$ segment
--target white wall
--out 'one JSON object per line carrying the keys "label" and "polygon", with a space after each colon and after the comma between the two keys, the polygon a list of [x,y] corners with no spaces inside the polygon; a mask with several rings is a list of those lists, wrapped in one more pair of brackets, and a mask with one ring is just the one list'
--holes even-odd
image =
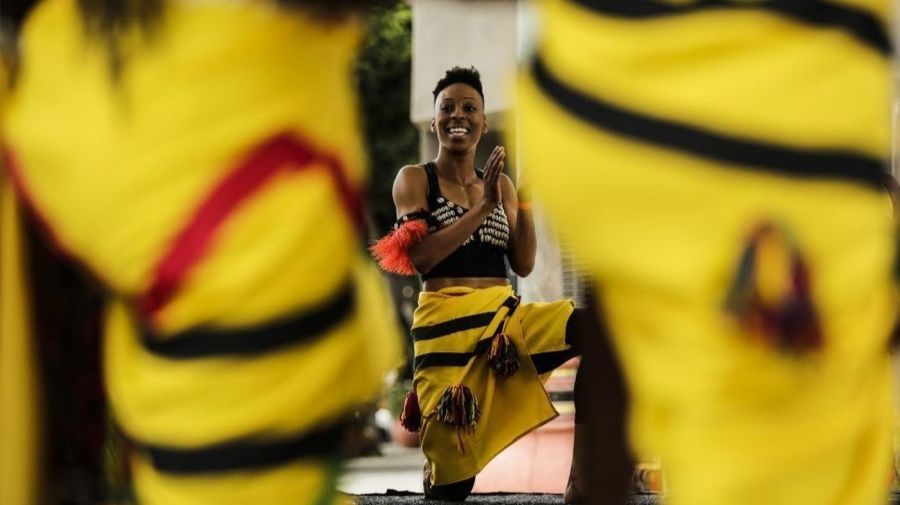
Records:
{"label": "white wall", "polygon": [[443,76],[446,70],[454,66],[474,66],[481,72],[489,123],[496,123],[496,128],[503,129],[503,112],[509,109],[512,103],[508,94],[517,63],[517,14],[516,3],[511,0],[500,1],[452,0],[416,0],[412,2],[413,16],[412,81],[411,90],[411,119],[415,124],[429,123],[433,115],[433,90],[436,82]]}

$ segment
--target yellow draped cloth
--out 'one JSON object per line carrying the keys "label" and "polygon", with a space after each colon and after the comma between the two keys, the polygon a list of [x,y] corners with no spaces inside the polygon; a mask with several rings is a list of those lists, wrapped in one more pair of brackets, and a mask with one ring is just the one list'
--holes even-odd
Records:
{"label": "yellow draped cloth", "polygon": [[[31,313],[30,294],[27,283],[25,252],[21,228],[21,210],[10,181],[0,161],[0,445],[3,449],[0,453],[0,502],[28,505],[40,503],[39,478],[41,460],[40,425],[36,420],[40,417],[40,391],[36,356],[30,318]],[[0,50],[0,102],[6,103],[11,81],[12,56]]]}
{"label": "yellow draped cloth", "polygon": [[[786,2],[594,2],[587,0],[548,0],[542,4],[544,29],[533,64],[519,80],[518,140],[536,191],[564,237],[594,279],[632,397],[628,432],[637,453],[660,455],[673,505],[884,504],[891,463],[891,414],[887,338],[895,317],[893,228],[881,185],[889,149],[890,67],[886,1],[811,2],[808,9],[795,9]],[[744,291],[764,310],[747,319],[732,295]],[[785,319],[765,319],[775,311]]]}
{"label": "yellow draped cloth", "polygon": [[0,447],[4,447],[0,454],[0,502],[28,505],[39,503],[40,425],[37,421],[40,415],[40,392],[36,356],[29,317],[30,310],[20,229],[20,211],[10,185],[4,174],[0,171]]}
{"label": "yellow draped cloth", "polygon": [[[497,454],[519,438],[554,418],[557,414],[543,386],[553,369],[575,356],[575,352],[565,341],[566,325],[574,304],[569,300],[545,303],[521,303],[509,285],[487,288],[449,287],[434,292],[424,291],[420,294],[412,325],[415,355],[414,387],[418,397],[423,418],[421,437],[423,451],[431,468],[432,484],[441,485],[460,481],[475,476]],[[447,389],[459,385],[467,387],[477,401],[479,416],[472,429],[450,425],[438,419],[439,404]],[[495,373],[488,358],[491,344],[498,333],[508,336],[518,355],[519,369],[503,379]]]}
{"label": "yellow draped cloth", "polygon": [[[137,447],[132,466],[138,501],[148,504],[333,503],[343,419],[381,390],[383,373],[399,364],[399,339],[379,275],[365,258],[360,239],[358,193],[365,181],[364,156],[358,133],[351,69],[360,32],[357,20],[325,18],[270,2],[165,1],[163,14],[149,30],[134,25],[118,39],[125,64],[115,72],[104,41],[87,35],[74,0],[46,0],[37,6],[22,30],[22,64],[13,93],[4,103],[4,149],[19,190],[62,248],[83,263],[112,293],[104,331],[104,375],[114,417]],[[21,313],[5,295],[2,309]]]}

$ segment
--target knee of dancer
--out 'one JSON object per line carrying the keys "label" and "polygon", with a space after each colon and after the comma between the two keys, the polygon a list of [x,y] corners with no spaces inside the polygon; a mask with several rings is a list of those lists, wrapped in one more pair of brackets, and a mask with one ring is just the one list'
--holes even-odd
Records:
{"label": "knee of dancer", "polygon": [[566,322],[565,335],[565,342],[580,354],[582,354],[582,343],[585,338],[591,338],[591,332],[596,331],[596,326],[593,322],[593,315],[589,311],[590,309],[578,307],[574,309]]}
{"label": "knee of dancer", "polygon": [[425,494],[427,498],[446,501],[461,502],[467,498],[473,489],[475,477],[466,480],[444,485],[434,486],[427,488]]}

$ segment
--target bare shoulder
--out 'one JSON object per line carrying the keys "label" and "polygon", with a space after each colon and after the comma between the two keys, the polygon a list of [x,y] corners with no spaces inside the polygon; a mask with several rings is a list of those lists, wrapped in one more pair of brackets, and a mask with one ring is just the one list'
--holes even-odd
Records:
{"label": "bare shoulder", "polygon": [[402,179],[408,181],[413,181],[420,180],[425,181],[427,178],[424,165],[422,164],[405,165],[398,171],[396,179],[398,180]]}
{"label": "bare shoulder", "polygon": [[392,190],[392,194],[398,214],[398,216],[415,211],[421,208],[427,208],[427,196],[428,186],[427,175],[422,165],[408,165],[403,167],[399,170],[394,182]]}
{"label": "bare shoulder", "polygon": [[508,201],[517,202],[517,194],[515,185],[510,177],[504,173],[500,173],[500,183],[504,201]]}
{"label": "bare shoulder", "polygon": [[398,172],[394,182],[394,190],[408,191],[427,190],[427,175],[423,165],[418,164],[414,165],[407,165],[401,168]]}

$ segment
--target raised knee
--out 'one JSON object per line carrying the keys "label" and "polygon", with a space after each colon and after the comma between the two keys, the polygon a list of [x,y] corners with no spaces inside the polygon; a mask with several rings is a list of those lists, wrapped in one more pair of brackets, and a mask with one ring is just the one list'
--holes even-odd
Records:
{"label": "raised knee", "polygon": [[450,484],[436,486],[432,485],[425,488],[425,497],[427,498],[446,501],[461,502],[467,498],[473,489],[475,477]]}

